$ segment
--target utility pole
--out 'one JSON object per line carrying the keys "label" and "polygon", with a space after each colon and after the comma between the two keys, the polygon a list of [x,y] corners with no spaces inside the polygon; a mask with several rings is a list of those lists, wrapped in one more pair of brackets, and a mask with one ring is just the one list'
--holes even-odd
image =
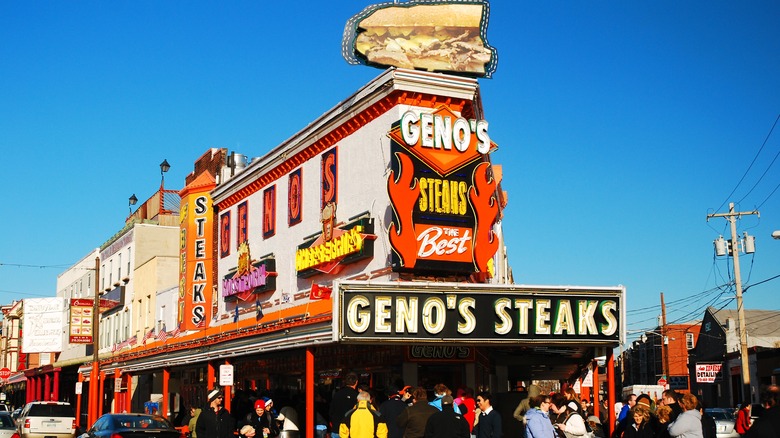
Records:
{"label": "utility pole", "polygon": [[662,318],[662,345],[663,377],[668,380],[670,372],[669,362],[668,339],[666,312],[664,297],[663,292],[660,295],[661,302]]}
{"label": "utility pole", "polygon": [[707,215],[707,220],[714,217],[723,217],[729,221],[731,230],[731,255],[733,259],[736,296],[738,316],[738,323],[740,334],[740,345],[741,365],[743,388],[743,401],[748,400],[752,401],[750,385],[749,359],[747,345],[747,335],[745,323],[739,260],[739,249],[736,225],[736,220],[743,215],[755,215],[760,216],[759,211],[743,212],[734,212],[734,203],[729,203],[729,213],[715,214],[711,214]]}

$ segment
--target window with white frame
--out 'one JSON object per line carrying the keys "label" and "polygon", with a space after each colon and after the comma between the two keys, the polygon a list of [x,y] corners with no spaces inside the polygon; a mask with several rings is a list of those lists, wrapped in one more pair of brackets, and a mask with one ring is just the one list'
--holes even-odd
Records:
{"label": "window with white frame", "polygon": [[694,334],[692,333],[686,333],[686,348],[690,350],[694,348],[695,346]]}

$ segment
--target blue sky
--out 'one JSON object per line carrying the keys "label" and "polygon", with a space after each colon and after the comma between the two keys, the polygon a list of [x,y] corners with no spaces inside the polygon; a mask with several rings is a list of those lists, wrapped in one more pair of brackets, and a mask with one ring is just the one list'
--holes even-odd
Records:
{"label": "blue sky", "polygon": [[[487,39],[500,53],[495,77],[479,81],[492,139],[500,146],[492,160],[505,168],[503,186],[510,196],[503,223],[516,282],[529,284],[627,286],[629,333],[654,327],[663,291],[670,322],[700,317],[706,304],[734,308],[732,288],[717,289],[730,281],[731,263],[713,255],[712,240],[729,231],[725,219],[706,220],[707,213],[726,212],[730,200],[743,212],[758,208],[762,215],[742,217],[737,228],[756,237],[757,253],[741,257],[743,284],[756,284],[745,293],[745,308],[780,310],[780,279],[762,282],[780,274],[780,241],[769,236],[780,227],[780,163],[772,162],[780,152],[780,126],[771,131],[780,111],[780,6],[777,1],[535,1],[493,0]],[[0,205],[0,301],[55,295],[56,276],[123,227],[131,193],[143,201],[160,186],[159,163],[165,158],[172,164],[165,187],[180,189],[195,160],[210,147],[223,147],[254,157],[263,155],[382,72],[375,68],[348,65],[339,52],[344,23],[371,2],[343,0],[330,2],[81,1],[77,2],[8,1],[0,3],[0,139],[6,184]]]}

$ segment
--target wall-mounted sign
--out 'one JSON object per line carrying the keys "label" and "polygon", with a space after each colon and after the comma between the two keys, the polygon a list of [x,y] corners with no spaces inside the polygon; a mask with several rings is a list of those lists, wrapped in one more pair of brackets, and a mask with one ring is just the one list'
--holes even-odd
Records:
{"label": "wall-mounted sign", "polygon": [[696,373],[696,383],[714,383],[722,381],[722,372],[723,362],[718,362],[716,363],[696,363],[695,367]]}
{"label": "wall-mounted sign", "polygon": [[[305,278],[320,273],[335,275],[347,264],[373,257],[373,242],[375,238],[373,221],[369,217],[364,217],[340,227],[332,226],[333,221],[328,222],[332,225],[327,227],[323,221],[323,231],[297,247],[295,264],[298,277]],[[335,204],[328,204],[325,209],[330,211],[329,205],[335,211]],[[329,218],[335,219],[335,213],[331,217],[328,213]]]}
{"label": "wall-mounted sign", "polygon": [[[93,327],[93,311],[94,301],[90,298],[77,298],[70,300],[69,333],[69,342],[75,344],[91,344],[93,341],[92,333]],[[116,306],[114,302],[100,298],[99,311],[101,314]]]}
{"label": "wall-mounted sign", "polygon": [[467,346],[448,346],[426,345],[414,345],[408,347],[406,353],[407,361],[418,362],[473,362],[475,359],[475,349]]}
{"label": "wall-mounted sign", "polygon": [[383,68],[387,66],[454,73],[480,77],[490,77],[495,71],[497,63],[497,50],[488,44],[486,35],[489,13],[488,1],[472,0],[449,1],[435,0],[417,0],[404,3],[388,2],[370,6],[351,18],[346,24],[342,45],[342,55],[350,64],[365,64]]}
{"label": "wall-mounted sign", "polygon": [[389,234],[393,252],[392,265],[394,270],[431,271],[469,273],[492,271],[492,259],[499,246],[493,232],[493,226],[498,217],[497,183],[492,174],[492,166],[483,158],[496,147],[490,140],[487,121],[462,118],[444,105],[432,111],[412,110],[405,113],[389,133],[395,158],[388,180],[388,191],[394,214]]}
{"label": "wall-mounted sign", "polygon": [[[177,321],[181,331],[196,330],[205,328],[205,322],[211,318],[209,304],[213,300],[212,293],[216,279],[213,274],[214,233],[215,221],[210,193],[216,185],[215,180],[209,172],[203,172],[181,191],[180,224],[180,255]],[[226,245],[229,254],[230,241],[220,239],[220,245]],[[229,225],[230,215],[226,217]],[[230,230],[228,225],[227,232],[229,236]]]}
{"label": "wall-mounted sign", "polygon": [[64,322],[65,299],[57,297],[51,298],[27,298],[23,300],[23,308],[22,325],[24,329],[24,335],[22,339],[21,352],[26,354],[33,353],[62,352],[62,334]]}
{"label": "wall-mounted sign", "polygon": [[267,292],[273,292],[276,288],[276,284],[275,280],[277,276],[274,258],[269,257],[259,261],[252,259],[248,242],[243,242],[238,248],[238,266],[227,275],[223,277],[222,284],[222,297],[227,301],[258,299],[257,294],[261,294]]}
{"label": "wall-mounted sign", "polygon": [[445,283],[425,284],[405,283],[396,285],[392,283],[381,284],[362,282],[337,282],[336,298],[337,320],[335,336],[338,341],[365,342],[386,341],[468,343],[501,343],[534,342],[563,344],[568,343],[617,343],[622,335],[621,320],[622,288],[606,289],[545,289],[527,286],[507,286],[475,287],[463,283],[451,284]]}

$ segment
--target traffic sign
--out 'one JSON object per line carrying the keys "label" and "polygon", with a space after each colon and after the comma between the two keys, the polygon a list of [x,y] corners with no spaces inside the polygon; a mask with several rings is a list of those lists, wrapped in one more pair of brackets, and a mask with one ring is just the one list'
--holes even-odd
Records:
{"label": "traffic sign", "polygon": [[9,368],[5,367],[4,367],[0,369],[0,379],[6,380],[7,379],[11,376],[11,371]]}
{"label": "traffic sign", "polygon": [[657,385],[662,386],[665,388],[667,384],[668,383],[666,379],[662,377],[663,378],[659,378],[657,382]]}

